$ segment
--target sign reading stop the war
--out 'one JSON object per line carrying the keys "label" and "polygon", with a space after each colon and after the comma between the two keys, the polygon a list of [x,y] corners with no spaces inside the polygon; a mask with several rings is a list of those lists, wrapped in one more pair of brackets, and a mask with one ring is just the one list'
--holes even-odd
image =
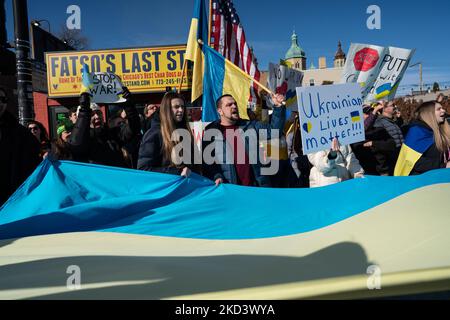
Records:
{"label": "sign reading stop the war", "polygon": [[118,76],[113,73],[105,72],[99,72],[91,73],[85,72],[87,74],[83,73],[82,89],[81,92],[89,92],[92,96],[92,102],[99,103],[120,103],[127,101],[122,97],[123,89],[121,80]]}

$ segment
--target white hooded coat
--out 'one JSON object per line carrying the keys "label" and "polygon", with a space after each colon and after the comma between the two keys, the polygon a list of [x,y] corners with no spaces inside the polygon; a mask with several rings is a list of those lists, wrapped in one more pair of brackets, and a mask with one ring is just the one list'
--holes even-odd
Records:
{"label": "white hooded coat", "polygon": [[355,175],[360,176],[364,174],[364,171],[351,149],[350,145],[340,146],[340,148],[336,159],[329,159],[328,156],[330,152],[329,150],[320,151],[308,155],[308,159],[313,166],[310,173],[310,187],[317,187],[324,186],[344,181],[355,177]]}

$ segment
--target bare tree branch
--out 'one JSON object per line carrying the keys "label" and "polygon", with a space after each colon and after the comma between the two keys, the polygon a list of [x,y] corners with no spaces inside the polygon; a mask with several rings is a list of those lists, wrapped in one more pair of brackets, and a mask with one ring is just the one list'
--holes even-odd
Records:
{"label": "bare tree branch", "polygon": [[76,50],[83,50],[88,48],[89,42],[87,38],[81,32],[81,30],[76,29],[72,30],[68,29],[67,26],[63,25],[60,30],[58,34],[58,37],[62,40],[67,42],[67,44]]}

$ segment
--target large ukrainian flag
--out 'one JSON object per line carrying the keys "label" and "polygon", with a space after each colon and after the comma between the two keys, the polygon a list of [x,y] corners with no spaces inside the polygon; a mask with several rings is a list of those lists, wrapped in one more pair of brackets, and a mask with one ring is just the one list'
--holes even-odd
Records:
{"label": "large ukrainian flag", "polygon": [[[214,182],[193,174],[188,178],[172,175],[65,161],[50,161],[46,159],[0,210],[0,299],[272,299],[373,297],[450,290],[449,216],[450,169],[433,170],[422,175],[406,177],[386,177],[368,176],[320,188],[306,189],[279,189],[246,187],[228,184],[215,186]],[[66,283],[71,275],[69,266],[79,266],[81,273],[81,289],[69,291]],[[382,272],[382,290],[368,290],[376,283],[374,266]]]}
{"label": "large ukrainian flag", "polygon": [[210,47],[204,45],[205,63],[205,69],[203,87],[204,91],[203,96],[203,115],[211,119],[218,118],[215,102],[218,98],[224,94],[231,94],[235,99],[238,106],[240,118],[245,119],[249,119],[247,113],[247,108],[248,98],[252,81],[247,74],[238,67]]}
{"label": "large ukrainian flag", "polygon": [[193,69],[192,90],[191,101],[194,101],[202,95],[203,89],[202,81],[203,82],[204,57],[201,46],[199,45],[198,40],[202,40],[204,43],[208,43],[208,21],[206,7],[206,2],[203,0],[195,0],[193,18],[192,17],[185,57],[186,60],[191,60],[194,64]]}
{"label": "large ukrainian flag", "polygon": [[405,140],[401,148],[394,172],[394,176],[408,176],[414,167],[416,163],[420,158],[425,151],[433,144],[434,140],[433,134],[432,130],[426,128],[418,125],[413,125],[409,130],[405,138]]}

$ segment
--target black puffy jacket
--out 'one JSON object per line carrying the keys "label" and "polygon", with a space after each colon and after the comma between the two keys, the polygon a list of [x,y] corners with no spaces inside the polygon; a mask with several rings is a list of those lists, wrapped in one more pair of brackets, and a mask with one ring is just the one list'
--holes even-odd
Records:
{"label": "black puffy jacket", "polygon": [[18,187],[22,184],[41,162],[41,158],[39,156],[40,146],[37,140],[26,128],[19,124],[15,117],[6,110],[0,118],[0,206],[5,202]]}
{"label": "black puffy jacket", "polygon": [[[395,141],[385,129],[380,127],[376,128],[372,126],[366,130],[365,135],[366,139],[364,141],[352,144],[351,146],[354,153],[364,170],[366,174],[373,175],[392,175],[394,170],[398,152]],[[372,147],[364,147],[364,143],[368,142],[372,140]]]}
{"label": "black puffy jacket", "polygon": [[127,114],[128,122],[113,128],[109,128],[106,124],[100,129],[94,129],[90,128],[91,114],[91,109],[80,109],[77,121],[75,124],[68,142],[73,156],[73,160],[82,162],[86,162],[121,167],[133,167],[130,160],[126,158],[124,152],[126,144],[134,143],[138,143],[140,132],[140,120],[134,104],[127,102],[125,105],[125,110]]}
{"label": "black puffy jacket", "polygon": [[194,162],[185,165],[175,166],[163,157],[163,142],[159,112],[156,112],[152,117],[151,128],[145,133],[140,146],[137,168],[141,170],[180,175],[184,167],[188,167],[192,170],[198,172],[192,164]]}

